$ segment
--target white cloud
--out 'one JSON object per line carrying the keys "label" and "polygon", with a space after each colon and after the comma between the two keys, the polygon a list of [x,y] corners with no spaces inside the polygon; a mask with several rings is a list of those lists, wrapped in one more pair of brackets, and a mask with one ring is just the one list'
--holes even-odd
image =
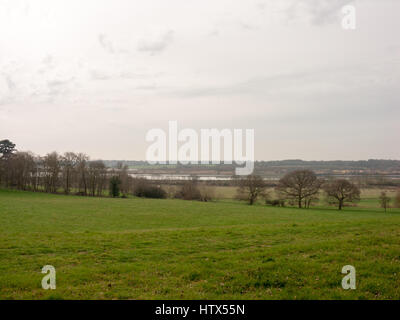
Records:
{"label": "white cloud", "polygon": [[169,31],[154,34],[147,38],[141,39],[138,44],[138,51],[142,52],[146,52],[152,55],[159,53],[163,51],[172,43],[174,34],[175,33],[171,30],[167,30]]}
{"label": "white cloud", "polygon": [[354,0],[292,0],[288,7],[286,12],[287,16],[290,20],[299,19],[308,19],[312,24],[319,25],[327,24],[332,23],[339,23],[341,15],[341,11],[342,7],[346,5],[354,2]]}
{"label": "white cloud", "polygon": [[98,37],[99,42],[103,49],[107,51],[109,53],[114,53],[114,48],[113,43],[109,40],[105,34],[100,34]]}

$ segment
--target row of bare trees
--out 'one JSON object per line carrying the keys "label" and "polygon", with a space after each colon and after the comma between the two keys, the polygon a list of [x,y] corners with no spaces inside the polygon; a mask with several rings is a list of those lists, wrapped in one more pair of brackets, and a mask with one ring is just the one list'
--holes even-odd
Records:
{"label": "row of bare trees", "polygon": [[[21,152],[16,150],[14,144],[8,140],[2,140],[0,144],[0,185],[22,190],[41,191],[51,193],[75,194],[85,196],[103,196],[109,194],[114,197],[125,196],[129,194],[140,197],[155,198],[165,198],[169,195],[160,185],[142,178],[134,178],[129,175],[127,166],[119,164],[113,169],[107,168],[102,160],[91,161],[86,154],[69,152],[62,154],[53,152],[41,157],[29,152]],[[210,189],[197,183],[196,179],[182,183],[170,197],[192,200],[210,201],[214,196]]]}
{"label": "row of bare trees", "polygon": [[277,199],[271,199],[267,193],[267,187],[264,181],[261,177],[254,175],[250,175],[243,179],[239,179],[238,184],[238,198],[242,200],[246,200],[250,205],[254,204],[257,199],[261,197],[266,198],[267,204],[284,206],[286,202],[293,205],[295,204],[300,208],[304,207],[309,208],[312,203],[318,200],[321,188],[325,193],[329,203],[336,204],[340,211],[346,203],[358,201],[360,198],[360,191],[358,187],[348,180],[342,179],[326,181],[319,179],[313,171],[309,170],[297,170],[289,173],[279,180],[279,182],[274,191],[278,197]]}
{"label": "row of bare trees", "polygon": [[113,178],[118,180],[118,193],[126,194],[130,192],[132,188],[133,180],[128,174],[127,168],[121,165],[114,169],[107,169],[103,161],[98,160],[94,161],[90,161],[89,156],[83,153],[78,153],[68,152],[61,154],[53,152],[41,157],[29,152],[21,152],[15,150],[15,145],[6,139],[0,142],[0,185],[23,190],[42,191],[52,193],[61,192],[67,194],[71,193],[75,194],[93,196],[102,196],[106,194],[109,189],[110,182]]}

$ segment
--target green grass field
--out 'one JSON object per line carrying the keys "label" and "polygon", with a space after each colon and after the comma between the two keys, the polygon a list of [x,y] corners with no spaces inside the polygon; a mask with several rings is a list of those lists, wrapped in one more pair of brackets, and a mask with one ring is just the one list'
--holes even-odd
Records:
{"label": "green grass field", "polygon": [[[386,214],[377,205],[377,198],[371,194],[356,207],[347,207],[342,212],[326,207],[306,209],[268,207],[261,205],[251,206],[234,201],[223,201],[204,203],[178,200],[126,199],[92,198],[0,190],[0,299],[248,299],[400,299],[400,209],[392,209]],[[41,267],[52,264],[57,270],[57,290],[45,290],[41,288]],[[341,288],[342,267],[349,264],[355,266],[357,273],[357,290],[345,290]]]}

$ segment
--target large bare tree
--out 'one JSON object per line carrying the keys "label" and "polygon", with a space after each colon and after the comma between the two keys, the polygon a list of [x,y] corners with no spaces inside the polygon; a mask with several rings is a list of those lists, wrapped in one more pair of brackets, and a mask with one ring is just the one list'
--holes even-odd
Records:
{"label": "large bare tree", "polygon": [[341,210],[345,203],[354,202],[360,200],[360,191],[358,187],[353,183],[347,180],[343,179],[337,179],[339,180],[334,180],[325,184],[324,186],[324,190],[328,198],[328,200],[337,203],[339,211]]}
{"label": "large bare tree", "polygon": [[253,205],[257,199],[262,196],[266,196],[266,185],[264,181],[260,176],[256,175],[249,175],[245,177],[247,178],[239,179],[238,182],[237,199],[248,201],[249,205]]}
{"label": "large bare tree", "polygon": [[322,180],[318,179],[314,172],[310,170],[297,170],[288,173],[282,178],[280,180],[276,189],[276,190],[281,197],[297,203],[299,208],[303,208],[302,207],[304,203],[307,208],[312,201],[316,198],[318,194],[322,184]]}

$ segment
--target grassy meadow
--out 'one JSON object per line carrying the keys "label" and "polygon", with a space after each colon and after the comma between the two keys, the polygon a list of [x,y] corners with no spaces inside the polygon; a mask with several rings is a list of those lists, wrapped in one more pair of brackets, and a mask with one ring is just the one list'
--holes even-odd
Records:
{"label": "grassy meadow", "polygon": [[[307,209],[268,207],[262,204],[251,206],[229,199],[207,203],[179,200],[131,199],[95,198],[0,190],[0,299],[400,299],[400,209],[391,209],[385,214],[378,204],[378,192],[363,191],[363,199],[357,207],[347,207],[341,212],[323,205]],[[52,264],[57,270],[57,290],[45,290],[41,288],[41,267]],[[342,267],[349,264],[355,266],[357,273],[357,290],[345,290],[341,288]]]}

